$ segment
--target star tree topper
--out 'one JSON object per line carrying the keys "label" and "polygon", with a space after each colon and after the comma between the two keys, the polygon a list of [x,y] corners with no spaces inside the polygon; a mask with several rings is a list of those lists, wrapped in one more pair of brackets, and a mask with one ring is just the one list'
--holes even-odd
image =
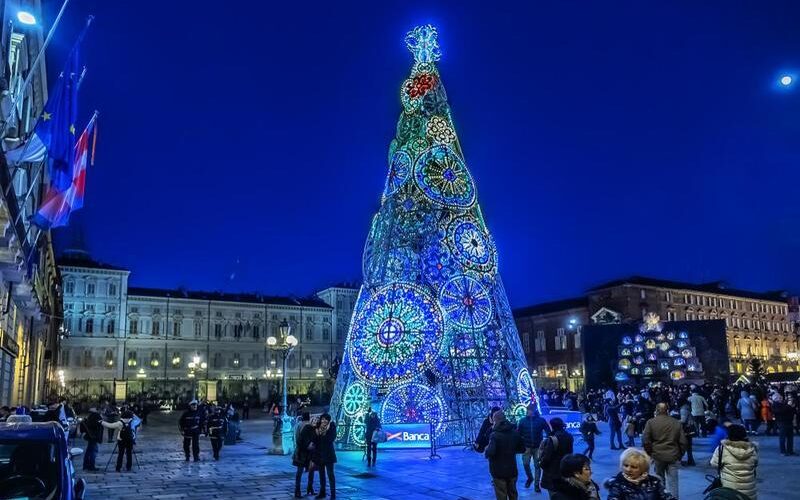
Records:
{"label": "star tree topper", "polygon": [[430,63],[438,61],[441,57],[441,51],[438,42],[438,33],[436,28],[432,25],[427,25],[419,26],[408,32],[405,38],[406,45],[414,56],[416,62],[421,63]]}

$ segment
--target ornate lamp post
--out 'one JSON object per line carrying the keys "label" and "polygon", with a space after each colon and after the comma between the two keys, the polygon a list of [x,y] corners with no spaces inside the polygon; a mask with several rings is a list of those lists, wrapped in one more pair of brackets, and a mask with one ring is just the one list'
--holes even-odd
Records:
{"label": "ornate lamp post", "polygon": [[273,447],[269,453],[274,454],[286,455],[292,452],[293,445],[291,421],[287,413],[287,359],[299,342],[296,337],[291,334],[291,327],[285,318],[280,324],[278,328],[280,338],[270,335],[266,340],[267,348],[280,353],[282,357],[282,383],[283,387],[282,404],[282,413],[280,424],[276,423],[275,429],[273,431]]}
{"label": "ornate lamp post", "polygon": [[[195,355],[192,360],[188,365],[189,370],[188,377],[192,379],[193,385],[193,399],[197,399],[197,391],[196,372],[207,369],[207,362],[201,362],[200,356]],[[177,356],[175,357],[179,360]]]}

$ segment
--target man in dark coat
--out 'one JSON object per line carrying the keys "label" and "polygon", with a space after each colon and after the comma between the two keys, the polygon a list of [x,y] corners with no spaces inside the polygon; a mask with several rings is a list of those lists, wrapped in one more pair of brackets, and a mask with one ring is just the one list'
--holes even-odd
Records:
{"label": "man in dark coat", "polygon": [[507,421],[505,415],[502,411],[497,411],[492,416],[492,432],[484,454],[489,461],[489,468],[497,500],[516,500],[518,496],[516,485],[518,474],[516,455],[525,451],[525,446],[523,440],[517,431],[514,425]]}
{"label": "man in dark coat", "polygon": [[83,461],[83,470],[90,471],[98,471],[95,462],[98,452],[99,443],[103,441],[103,433],[102,418],[96,407],[90,408],[88,417],[81,422],[81,429],[87,442],[87,446]]}
{"label": "man in dark coat", "polygon": [[779,393],[772,396],[772,411],[778,427],[779,433],[779,443],[781,455],[795,455],[794,450],[793,422],[795,411],[793,407],[785,403]]}
{"label": "man in dark coat", "polygon": [[549,490],[553,489],[555,480],[561,477],[560,468],[561,459],[565,456],[573,453],[573,437],[565,431],[566,426],[561,418],[556,417],[550,420],[550,425],[552,429],[552,434],[542,441],[540,456],[540,463],[543,470],[543,475],[541,483],[541,487]]}
{"label": "man in dark coat", "polygon": [[[620,417],[620,407],[615,400],[608,400],[604,409],[604,413],[610,428],[610,450],[624,449],[621,431],[622,425],[622,421]],[[617,448],[615,444],[615,436],[619,444]]]}
{"label": "man in dark coat", "polygon": [[376,431],[381,429],[381,422],[374,410],[370,409],[368,416],[367,414],[365,429],[365,436],[367,456],[367,465],[371,466],[375,465],[377,457],[377,443],[373,438]]}
{"label": "man in dark coat", "polygon": [[312,460],[319,466],[320,478],[320,492],[315,498],[326,498],[326,475],[330,485],[331,499],[336,499],[334,466],[337,461],[334,445],[336,437],[336,424],[331,421],[331,417],[328,413],[321,415],[319,426],[316,430],[315,449]]}
{"label": "man in dark coat", "polygon": [[498,407],[492,407],[488,415],[483,421],[473,445],[473,449],[482,454],[488,444],[490,435],[492,431],[492,415],[496,412],[502,410]]}
{"label": "man in dark coat", "polygon": [[227,432],[228,422],[220,407],[216,406],[210,408],[211,414],[208,420],[208,434],[211,442],[214,459],[219,460],[220,456],[220,452]]}
{"label": "man in dark coat", "polygon": [[[550,433],[550,427],[546,420],[540,416],[538,410],[534,404],[529,404],[527,408],[526,416],[519,420],[517,427],[519,433],[524,443],[525,449],[523,456],[523,465],[527,478],[525,487],[529,488],[531,484],[535,482],[535,492],[541,492],[540,483],[542,471],[539,463],[538,450],[544,435]],[[535,472],[535,477],[532,473],[530,465],[531,459],[533,459]]]}
{"label": "man in dark coat", "polygon": [[179,421],[179,425],[180,431],[183,437],[183,447],[185,455],[185,460],[189,462],[190,452],[190,444],[194,461],[199,461],[199,436],[203,429],[204,423],[200,412],[198,409],[198,401],[192,400],[189,405],[189,408],[182,415]]}

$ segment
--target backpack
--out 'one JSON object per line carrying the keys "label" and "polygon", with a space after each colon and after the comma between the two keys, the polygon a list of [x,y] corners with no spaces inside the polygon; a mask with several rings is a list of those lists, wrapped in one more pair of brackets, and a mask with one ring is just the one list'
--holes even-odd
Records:
{"label": "backpack", "polygon": [[[557,453],[559,444],[558,439],[555,435],[551,435],[544,439],[543,439],[539,446],[538,453],[540,466],[547,467],[549,463],[552,459]],[[548,448],[547,445],[548,442],[552,442],[551,452],[547,453]]]}
{"label": "backpack", "polygon": [[124,422],[123,420],[122,424],[123,424],[119,434],[119,440],[125,443],[134,443],[134,434],[133,429],[130,422]]}

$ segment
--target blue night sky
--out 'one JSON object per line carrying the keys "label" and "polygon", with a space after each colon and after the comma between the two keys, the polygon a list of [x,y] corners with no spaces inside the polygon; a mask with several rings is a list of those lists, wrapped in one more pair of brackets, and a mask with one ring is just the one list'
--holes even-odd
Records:
{"label": "blue night sky", "polygon": [[[360,279],[361,251],[385,181],[387,151],[400,112],[399,89],[413,61],[403,42],[404,33],[419,22],[438,25],[443,53],[440,68],[467,163],[476,179],[479,201],[499,250],[500,266],[513,307],[571,296],[603,281],[635,274],[689,281],[724,280],[738,289],[799,291],[800,89],[779,89],[776,83],[782,72],[800,72],[800,3],[791,1],[751,2],[363,2],[226,2],[73,0],[48,56],[52,77],[88,13],[97,18],[84,47],[88,72],[81,94],[82,116],[100,109],[97,163],[89,172],[85,208],[74,217],[95,259],[131,269],[133,285],[303,295],[336,282]],[[59,5],[48,5],[45,22],[50,23]],[[62,230],[57,236],[62,247],[71,237]]]}

